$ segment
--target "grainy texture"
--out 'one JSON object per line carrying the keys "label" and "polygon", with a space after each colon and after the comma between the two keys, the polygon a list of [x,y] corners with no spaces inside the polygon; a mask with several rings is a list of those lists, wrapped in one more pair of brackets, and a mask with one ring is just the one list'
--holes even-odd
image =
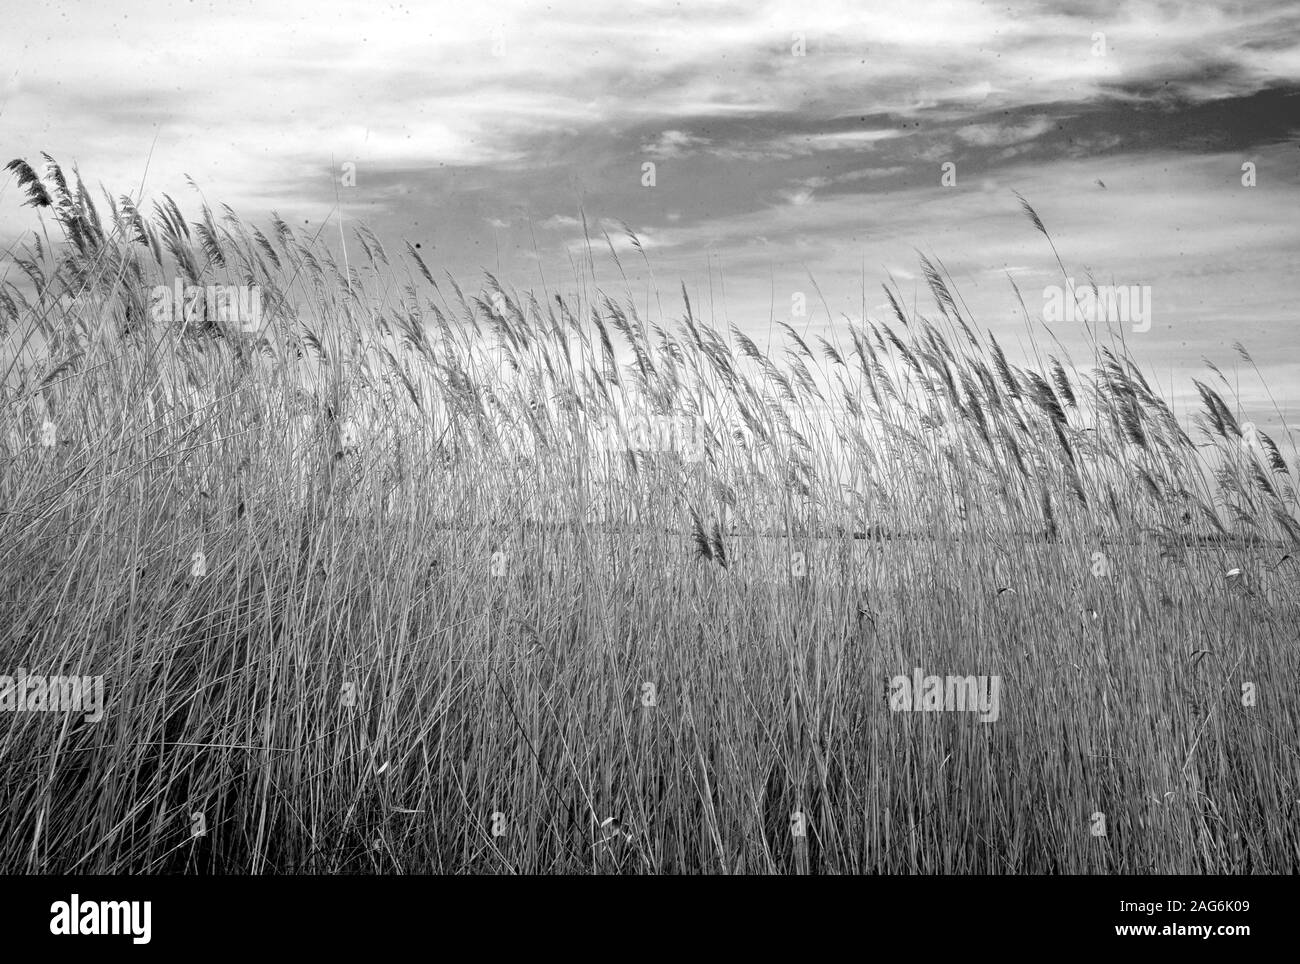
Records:
{"label": "grainy texture", "polygon": [[[1199,386],[1205,413],[1183,427],[1106,331],[1083,362],[1046,355],[1039,371],[1016,366],[962,311],[943,273],[924,263],[936,310],[846,327],[816,350],[791,329],[780,353],[709,328],[682,302],[663,326],[641,318],[630,295],[583,289],[541,303],[490,280],[480,297],[437,280],[413,248],[400,260],[369,235],[347,273],[330,250],[278,223],[265,233],[203,208],[196,237],[170,202],[147,220],[124,201],[105,213],[58,177],[11,165],[31,203],[48,208],[71,244],[19,256],[43,296],[1,298],[5,375],[0,392],[0,671],[104,676],[104,720],[57,713],[6,712],[0,724],[0,869],[39,872],[1294,872],[1300,869],[1298,822],[1295,456],[1236,423],[1225,379]],[[893,712],[888,685],[914,670],[1001,678],[1000,715]],[[251,332],[207,310],[162,318],[150,292],[181,283],[258,286],[264,311]]]}

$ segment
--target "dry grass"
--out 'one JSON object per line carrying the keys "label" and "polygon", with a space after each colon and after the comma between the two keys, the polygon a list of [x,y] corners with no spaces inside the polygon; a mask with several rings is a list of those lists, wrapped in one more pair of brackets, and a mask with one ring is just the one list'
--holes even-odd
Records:
{"label": "dry grass", "polygon": [[[837,325],[838,344],[790,330],[770,357],[739,331],[716,332],[682,303],[673,322],[641,318],[629,291],[518,296],[491,277],[478,297],[436,277],[412,247],[398,260],[368,231],[356,232],[349,268],[277,219],[267,234],[205,207],[191,225],[168,198],[148,220],[124,197],[101,217],[81,181],[10,165],[59,240],[38,239],[17,258],[30,284],[0,284],[0,672],[104,675],[107,704],[100,724],[62,713],[0,713],[0,869],[16,872],[1297,872],[1298,823],[1295,455],[1246,430],[1210,381],[1195,425],[1181,426],[1110,332],[1096,332],[1083,365],[1040,332],[1033,367],[1015,366],[967,314],[941,269],[925,260],[935,313]],[[891,713],[885,681],[918,668],[1002,677],[1000,719],[985,725],[968,713]],[[208,315],[177,324],[151,318],[149,291],[180,276],[187,284],[258,284],[266,311],[256,334]],[[634,412],[700,430],[698,452],[674,429],[648,439],[629,429]]]}

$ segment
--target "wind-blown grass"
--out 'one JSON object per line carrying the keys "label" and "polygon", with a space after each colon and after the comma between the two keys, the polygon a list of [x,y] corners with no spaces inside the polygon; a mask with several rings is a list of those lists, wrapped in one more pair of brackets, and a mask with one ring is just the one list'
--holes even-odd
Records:
{"label": "wind-blown grass", "polygon": [[[36,872],[1295,872],[1300,866],[1297,802],[1296,456],[1242,421],[1227,378],[1197,383],[1204,412],[1182,425],[1113,332],[1091,332],[1090,357],[1078,364],[1049,334],[1034,336],[1034,365],[1016,365],[969,314],[940,265],[921,259],[935,309],[923,317],[887,289],[895,316],[834,325],[834,342],[785,328],[785,345],[767,354],[738,328],[722,333],[695,316],[684,289],[673,320],[643,318],[630,292],[517,293],[489,275],[477,295],[439,277],[413,246],[396,258],[365,228],[355,231],[348,263],[275,217],[266,233],[205,205],[191,224],[168,197],[146,218],[132,198],[106,199],[103,217],[76,174],[9,165],[47,230],[12,256],[25,278],[0,282],[0,671],[105,676],[105,720],[56,713],[0,712],[0,869]],[[885,681],[915,668],[1002,677],[1001,715],[890,712]],[[156,319],[150,290],[185,284],[258,285],[266,311],[255,333],[201,311],[179,322]],[[635,428],[640,416],[697,431],[695,453],[676,429],[648,442]]]}

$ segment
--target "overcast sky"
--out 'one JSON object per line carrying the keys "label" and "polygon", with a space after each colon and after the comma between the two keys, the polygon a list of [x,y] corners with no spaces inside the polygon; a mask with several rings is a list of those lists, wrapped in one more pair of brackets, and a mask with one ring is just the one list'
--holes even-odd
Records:
{"label": "overcast sky", "polygon": [[[318,226],[334,212],[366,222],[395,250],[403,237],[472,289],[489,269],[519,289],[572,287],[571,255],[582,250],[578,210],[622,240],[623,221],[641,238],[670,319],[678,315],[683,281],[700,311],[765,337],[770,315],[821,335],[831,322],[809,278],[815,279],[837,322],[866,313],[882,317],[880,284],[891,274],[928,311],[915,251],[943,260],[979,323],[1015,346],[1025,329],[1007,272],[1037,314],[1045,285],[1061,282],[1051,250],[1020,212],[1014,189],[1034,204],[1075,278],[1152,286],[1151,330],[1128,334],[1134,351],[1183,404],[1204,354],[1230,372],[1238,339],[1257,357],[1289,417],[1300,423],[1300,313],[1295,292],[1300,258],[1300,6],[1290,2],[1202,3],[753,2],[733,3],[347,3],[343,2],[67,3],[45,0],[7,18],[0,46],[0,161],[48,152],[114,193],[167,191],[197,217],[197,200],[183,176],[256,222],[276,210],[292,224]],[[0,183],[0,238],[7,243],[35,219],[10,178]],[[809,317],[791,317],[793,293],[807,294]],[[598,280],[613,287],[617,274],[597,253]],[[343,163],[355,164],[355,188],[338,184]],[[640,296],[648,279],[625,258]],[[1276,428],[1275,418],[1258,408],[1245,414]],[[1053,326],[1072,345],[1078,324]],[[1255,187],[1243,186],[1244,164],[1254,165]]]}

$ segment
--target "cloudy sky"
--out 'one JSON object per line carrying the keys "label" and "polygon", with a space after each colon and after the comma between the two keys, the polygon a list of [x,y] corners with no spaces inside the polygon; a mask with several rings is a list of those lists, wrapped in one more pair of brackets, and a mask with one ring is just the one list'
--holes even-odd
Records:
{"label": "cloudy sky", "polygon": [[[927,311],[916,252],[942,260],[979,323],[1011,345],[1026,343],[1024,320],[1007,278],[1014,278],[1035,316],[1061,275],[1049,246],[1020,213],[1016,190],[1036,207],[1074,278],[1151,286],[1151,330],[1128,333],[1131,348],[1181,404],[1206,355],[1231,374],[1238,339],[1255,355],[1288,417],[1300,424],[1300,315],[1295,294],[1300,247],[1300,7],[1288,2],[1206,3],[755,2],[350,3],[346,2],[72,3],[43,0],[7,23],[0,44],[0,160],[49,153],[115,193],[168,191],[192,211],[198,202],[183,175],[254,221],[274,210],[296,225],[364,220],[395,249],[404,237],[472,289],[488,269],[518,289],[572,287],[584,250],[580,211],[627,253],[624,224],[640,237],[668,318],[678,316],[683,281],[700,313],[765,338],[773,318],[830,338],[846,317],[883,316],[880,284],[891,277]],[[35,222],[11,179],[0,184],[0,239],[7,243]],[[1261,394],[1245,382],[1251,417],[1278,430]],[[637,255],[623,261],[640,299],[651,278]],[[614,265],[597,251],[597,282],[622,289]],[[1052,326],[1066,344],[1079,345],[1077,323]],[[791,316],[794,295],[806,295],[808,316]],[[355,165],[355,187],[339,184],[344,165]]]}

